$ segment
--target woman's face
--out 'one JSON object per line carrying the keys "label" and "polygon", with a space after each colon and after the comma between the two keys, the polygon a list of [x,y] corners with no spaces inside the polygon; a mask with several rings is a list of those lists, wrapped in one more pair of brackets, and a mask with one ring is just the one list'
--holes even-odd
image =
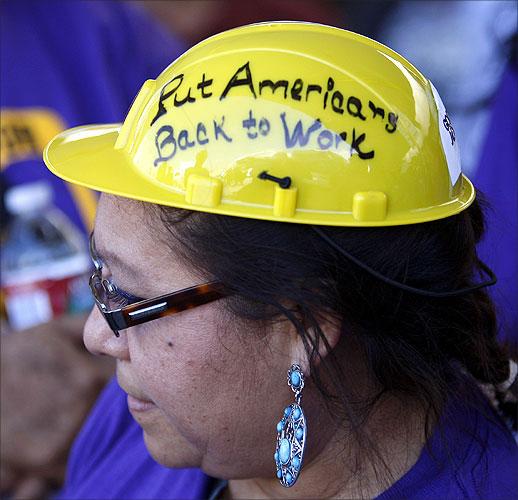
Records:
{"label": "woman's face", "polygon": [[[96,307],[92,310],[84,331],[85,344],[91,352],[116,357],[118,383],[129,396],[128,403],[132,415],[142,428],[147,448],[158,462],[171,467],[202,467],[207,473],[220,477],[274,477],[275,427],[284,407],[294,399],[286,381],[286,372],[292,362],[302,362],[293,358],[294,336],[285,321],[275,330],[262,335],[243,327],[223,309],[224,299],[121,331],[119,339],[115,337]],[[176,257],[165,243],[166,233],[159,221],[154,222],[141,203],[103,194],[100,200],[95,228],[95,244],[107,271],[116,285],[133,295],[150,298],[204,282]]]}

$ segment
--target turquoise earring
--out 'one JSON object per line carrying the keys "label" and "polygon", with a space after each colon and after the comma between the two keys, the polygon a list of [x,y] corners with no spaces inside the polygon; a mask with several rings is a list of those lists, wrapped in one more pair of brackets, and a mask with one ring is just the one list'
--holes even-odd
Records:
{"label": "turquoise earring", "polygon": [[306,441],[307,427],[305,416],[300,405],[304,386],[304,377],[301,369],[299,365],[293,364],[288,372],[287,380],[289,387],[295,392],[295,402],[286,407],[282,418],[277,425],[277,434],[276,449],[274,455],[276,465],[277,477],[283,487],[292,487],[298,479],[302,465]]}

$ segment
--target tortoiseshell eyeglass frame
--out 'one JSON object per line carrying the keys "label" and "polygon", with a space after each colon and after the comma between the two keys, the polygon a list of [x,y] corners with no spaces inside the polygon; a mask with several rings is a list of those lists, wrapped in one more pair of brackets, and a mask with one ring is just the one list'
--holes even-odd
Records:
{"label": "tortoiseshell eyeglass frame", "polygon": [[215,281],[204,283],[153,298],[142,300],[120,308],[110,310],[101,293],[109,296],[117,293],[117,287],[109,280],[102,277],[102,262],[96,253],[92,231],[89,241],[90,256],[95,267],[89,281],[90,288],[98,308],[116,337],[120,336],[119,331],[205,304],[215,301],[230,295],[221,282]]}

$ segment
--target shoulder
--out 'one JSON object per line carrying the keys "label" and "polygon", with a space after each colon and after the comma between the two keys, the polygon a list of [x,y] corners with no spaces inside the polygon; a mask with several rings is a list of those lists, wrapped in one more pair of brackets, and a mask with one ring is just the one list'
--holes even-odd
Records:
{"label": "shoulder", "polygon": [[518,490],[518,447],[510,432],[500,418],[480,393],[469,401],[456,399],[449,402],[441,419],[415,465],[399,480],[391,487],[379,496],[379,500],[387,500],[399,498],[418,499],[453,499],[461,498],[498,499],[507,500],[515,497]]}
{"label": "shoulder", "polygon": [[478,498],[505,499],[513,498],[518,493],[518,447],[511,433],[493,409],[487,403],[479,408],[470,409],[471,416],[466,418],[468,424],[471,418],[472,425],[459,435],[459,444],[465,443],[470,445],[463,461],[460,465],[458,474],[460,483],[465,486],[466,491],[472,491]]}

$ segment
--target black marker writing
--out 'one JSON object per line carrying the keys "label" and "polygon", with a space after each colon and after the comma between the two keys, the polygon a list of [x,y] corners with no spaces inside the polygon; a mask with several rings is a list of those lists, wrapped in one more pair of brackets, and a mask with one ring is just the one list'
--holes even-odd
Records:
{"label": "black marker writing", "polygon": [[327,105],[328,96],[331,90],[333,90],[334,86],[334,80],[330,77],[328,78],[327,87],[327,91],[325,92],[324,99],[323,108],[326,109]]}
{"label": "black marker writing", "polygon": [[262,95],[263,87],[267,87],[271,88],[272,92],[272,94],[275,94],[275,91],[279,88],[284,88],[284,99],[288,98],[287,97],[288,87],[288,80],[279,80],[274,83],[272,80],[266,79],[259,82],[259,94]]}
{"label": "black marker writing", "polygon": [[[224,99],[230,91],[232,89],[236,87],[243,86],[248,86],[255,99],[257,96],[254,87],[251,73],[250,69],[249,62],[247,62],[238,69],[229,81],[223,92],[220,97],[220,101]],[[245,76],[240,78],[240,75],[244,70]]]}
{"label": "black marker writing", "polygon": [[291,98],[294,100],[300,101],[302,99],[301,98],[300,94],[303,88],[304,84],[302,79],[298,78],[294,82],[291,89]]}
{"label": "black marker writing", "polygon": [[362,104],[361,100],[356,97],[352,96],[351,95],[348,99],[347,104],[347,109],[350,115],[360,118],[362,120],[366,120],[366,118],[362,113]]}
{"label": "black marker writing", "polygon": [[388,117],[389,124],[385,124],[385,130],[389,133],[393,133],[396,129],[397,122],[398,118],[398,116],[391,112],[389,112]]}
{"label": "black marker writing", "polygon": [[206,88],[211,86],[213,82],[213,79],[205,80],[206,76],[203,72],[202,80],[197,84],[197,88],[202,91],[201,92],[202,98],[207,98],[211,96],[212,96],[212,92],[206,92],[205,90]]}
{"label": "black marker writing", "polygon": [[196,101],[196,99],[191,96],[191,88],[189,87],[187,94],[183,99],[178,99],[178,97],[176,93],[175,92],[174,101],[174,106],[176,107],[180,107],[187,103],[192,103]]}
{"label": "black marker writing", "polygon": [[[164,105],[164,101],[173,95],[177,90],[180,86],[183,80],[184,75],[182,74],[176,76],[165,85],[161,90],[158,105],[158,110],[151,122],[150,125],[151,126],[162,116],[167,113],[167,111]],[[173,88],[168,87],[173,84],[174,82]]]}
{"label": "black marker writing", "polygon": [[367,134],[363,133],[356,138],[356,131],[354,127],[352,132],[353,138],[351,144],[351,153],[355,150],[358,154],[359,158],[364,159],[372,159],[375,155],[374,149],[368,152],[364,152],[360,150],[360,145],[365,139],[366,135]]}
{"label": "black marker writing", "polygon": [[385,110],[382,108],[376,106],[373,102],[369,100],[369,107],[372,112],[372,118],[374,118],[378,115],[380,115],[383,120],[385,117]]}
{"label": "black marker writing", "polygon": [[[366,111],[367,107],[359,96],[351,95],[347,96],[337,88],[335,80],[328,76],[325,85],[315,82],[306,83],[301,77],[292,81],[284,78],[267,78],[255,81],[253,75],[251,64],[248,60],[237,69],[227,82],[223,91],[219,96],[219,100],[224,100],[235,89],[239,89],[239,94],[257,98],[257,90],[260,96],[265,95],[274,95],[285,100],[312,102],[320,105],[323,111],[330,107],[334,113],[341,115],[347,114],[362,121],[367,120]],[[157,112],[151,121],[150,126],[169,111],[166,106],[168,99],[175,108],[194,103],[198,100],[213,97],[214,80],[203,73],[196,84],[185,88],[184,73],[177,75],[164,85],[160,93]],[[395,133],[397,126],[398,116],[393,112],[388,112],[382,107],[377,106],[372,100],[368,100],[368,107],[372,115],[372,119],[380,117],[382,121],[387,120],[384,127],[387,133]],[[243,125],[251,139],[257,133],[256,126],[263,131],[269,130],[269,121],[263,121],[253,125],[245,120]],[[222,125],[216,127],[215,133],[229,142],[233,140],[223,131]],[[450,124],[445,123],[453,142],[455,139],[455,134]],[[323,144],[330,142],[323,137]]]}
{"label": "black marker writing", "polygon": [[[196,102],[197,98],[192,95],[195,92],[194,87],[188,87],[187,91],[183,97],[179,96],[184,80],[184,74],[177,75],[162,87],[160,94],[157,113],[155,115],[150,124],[151,127],[157,120],[168,112],[165,103],[167,100],[174,96],[173,103],[174,107],[180,107],[184,105]],[[212,96],[212,92],[208,92],[208,88],[213,84],[213,79],[207,79],[204,72],[196,87],[199,92],[198,99],[205,99]]]}
{"label": "black marker writing", "polygon": [[308,84],[306,92],[306,99],[304,100],[308,101],[309,96],[311,92],[316,92],[320,94],[321,94],[322,90],[322,86],[321,85],[313,84]]}
{"label": "black marker writing", "polygon": [[331,103],[333,111],[339,114],[343,114],[344,112],[343,105],[344,101],[344,97],[340,91],[335,91],[332,96]]}

